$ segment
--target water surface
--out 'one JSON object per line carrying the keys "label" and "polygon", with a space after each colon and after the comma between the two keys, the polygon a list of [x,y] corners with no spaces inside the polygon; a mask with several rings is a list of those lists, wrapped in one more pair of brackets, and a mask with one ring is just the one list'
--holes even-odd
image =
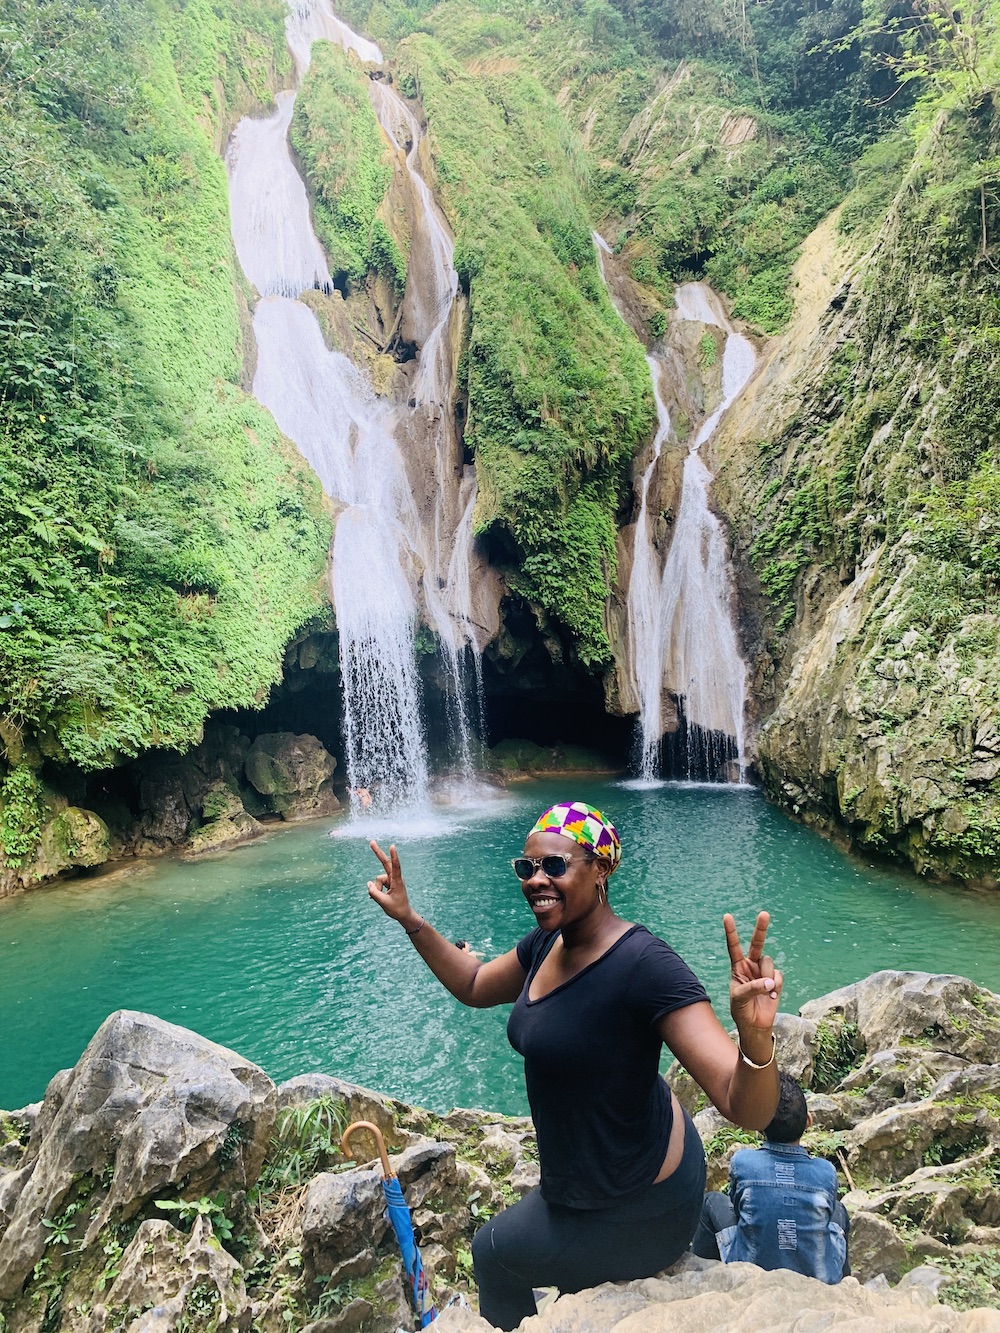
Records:
{"label": "water surface", "polygon": [[73,1063],[108,1012],[124,1007],[149,1011],[232,1047],[280,1079],[315,1070],[333,1073],[441,1111],[457,1103],[520,1113],[526,1109],[519,1060],[505,1043],[506,1010],[467,1011],[437,985],[400,929],[369,902],[364,883],[378,868],[367,847],[367,835],[396,839],[414,906],[451,938],[465,937],[491,957],[511,947],[534,924],[508,863],[540,809],[557,799],[587,799],[606,811],[623,834],[624,858],[609,887],[616,910],[666,938],[696,970],[723,1016],[729,971],[720,915],[731,909],[745,937],[761,907],[773,913],[770,946],[786,975],[784,1010],[883,967],[960,973],[1000,990],[1000,896],[945,889],[848,859],[811,831],[793,824],[750,788],[670,786],[642,790],[605,781],[527,783],[471,809],[441,809],[408,827],[318,824],[281,829],[264,842],[201,862],[158,861],[131,878],[78,880],[0,903],[0,1106],[15,1107],[39,1097],[54,1072]]}

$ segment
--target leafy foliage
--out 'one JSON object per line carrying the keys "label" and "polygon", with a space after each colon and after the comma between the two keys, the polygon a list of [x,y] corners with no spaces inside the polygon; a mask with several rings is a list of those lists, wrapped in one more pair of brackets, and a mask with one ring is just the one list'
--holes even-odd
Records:
{"label": "leafy foliage", "polygon": [[0,850],[9,866],[20,868],[28,862],[36,850],[46,813],[46,806],[43,787],[35,771],[25,766],[16,766],[10,770],[0,785]]}
{"label": "leafy foliage", "polygon": [[284,1108],[279,1112],[260,1179],[260,1189],[266,1191],[299,1185],[340,1154],[340,1140],[347,1123],[346,1104],[327,1095],[313,1100]]}
{"label": "leafy foliage", "polygon": [[525,72],[469,75],[439,42],[418,34],[407,41],[400,58],[418,86],[428,118],[434,161],[456,238],[455,264],[469,293],[471,325],[462,363],[469,401],[468,444],[475,454],[480,491],[476,521],[479,532],[502,532],[514,546],[513,581],[528,600],[572,631],[580,660],[591,667],[605,663],[610,653],[601,617],[614,569],[614,531],[625,467],[652,424],[652,401],[642,350],[612,308],[599,276],[581,191],[582,165],[573,137],[549,94]]}
{"label": "leafy foliage", "polygon": [[219,1193],[214,1198],[202,1197],[196,1200],[155,1200],[155,1206],[161,1210],[176,1212],[180,1222],[190,1228],[199,1216],[207,1218],[212,1227],[213,1232],[223,1241],[231,1239],[233,1232],[233,1223],[226,1214],[227,1200],[223,1193]]}
{"label": "leafy foliage", "polygon": [[25,730],[46,736],[50,754],[94,768],[153,744],[183,747],[198,738],[205,713],[213,707],[254,704],[279,673],[283,641],[315,608],[329,529],[317,485],[278,435],[271,419],[239,389],[242,354],[224,172],[206,128],[219,133],[213,117],[248,101],[281,62],[277,8],[269,3],[197,5],[103,3],[92,9],[70,0],[1,0],[0,63],[6,71],[0,101],[0,536],[6,557],[0,572],[0,702],[6,738]]}
{"label": "leafy foliage", "polygon": [[378,213],[393,173],[368,92],[368,79],[349,54],[327,42],[316,47],[310,68],[297,97],[290,138],[315,196],[314,220],[334,278],[360,283],[370,270],[380,272],[393,281],[400,295],[406,283],[406,261]]}

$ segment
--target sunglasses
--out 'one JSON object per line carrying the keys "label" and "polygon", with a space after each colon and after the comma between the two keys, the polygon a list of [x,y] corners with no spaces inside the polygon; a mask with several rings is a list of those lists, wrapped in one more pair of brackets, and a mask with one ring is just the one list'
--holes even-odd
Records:
{"label": "sunglasses", "polygon": [[571,855],[552,854],[538,858],[520,857],[511,859],[511,864],[518,879],[522,881],[527,881],[540,869],[545,876],[551,879],[559,878],[565,875],[570,861],[574,859]]}

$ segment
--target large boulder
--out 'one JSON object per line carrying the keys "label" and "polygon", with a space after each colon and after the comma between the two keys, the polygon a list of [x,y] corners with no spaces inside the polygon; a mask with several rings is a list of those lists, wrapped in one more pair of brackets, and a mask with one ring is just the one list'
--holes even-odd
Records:
{"label": "large boulder", "polygon": [[804,1005],[799,1015],[819,1025],[838,1021],[855,1026],[865,1052],[869,1053],[898,1047],[906,1042],[922,1043],[978,1064],[1000,1061],[1000,998],[964,977],[905,971],[882,971]]}
{"label": "large boulder", "polygon": [[279,1113],[287,1108],[298,1107],[325,1098],[344,1105],[344,1118],[348,1123],[364,1119],[373,1123],[380,1129],[390,1150],[403,1146],[405,1139],[397,1129],[397,1112],[406,1109],[403,1105],[384,1095],[331,1075],[312,1073],[297,1076],[277,1086],[277,1108]]}
{"label": "large boulder", "polygon": [[0,1300],[14,1298],[44,1252],[47,1232],[43,1222],[56,1216],[74,1191],[88,1190],[88,1208],[81,1218],[77,1243],[86,1248],[109,1221],[132,1218],[160,1192],[181,1189],[195,1199],[216,1190],[242,1191],[258,1177],[274,1121],[275,1087],[265,1073],[242,1057],[193,1033],[148,1015],[124,1010],[112,1014],[101,1026],[73,1070],[59,1073],[50,1084],[23,1163],[27,1171],[0,1242]]}
{"label": "large boulder", "polygon": [[269,809],[287,820],[329,815],[340,807],[330,781],[337,761],[314,735],[285,732],[258,735],[247,753],[244,765],[247,779],[265,801]]}
{"label": "large boulder", "polygon": [[263,826],[246,811],[240,796],[231,785],[218,778],[204,794],[202,805],[202,817],[205,822],[192,834],[184,849],[184,857],[192,857],[215,851],[226,850],[258,836],[264,831]]}
{"label": "large boulder", "polygon": [[70,869],[96,866],[107,861],[111,852],[111,837],[106,823],[95,812],[70,805],[56,814],[42,827],[33,873],[37,878],[47,879]]}
{"label": "large boulder", "polygon": [[[305,1282],[326,1278],[332,1287],[345,1280],[371,1272],[376,1264],[375,1252],[387,1233],[381,1166],[336,1173],[322,1173],[312,1179],[303,1200],[301,1226]],[[392,1163],[412,1212],[419,1212],[431,1197],[439,1203],[465,1203],[462,1187],[464,1178],[458,1170],[454,1146],[423,1139],[411,1145]],[[433,1227],[422,1233],[434,1240]],[[351,1141],[352,1152],[360,1139]],[[430,1210],[435,1216],[441,1209]]]}
{"label": "large boulder", "polygon": [[[913,1281],[895,1290],[865,1289],[852,1277],[832,1287],[787,1270],[766,1272],[749,1263],[724,1264],[687,1257],[660,1277],[620,1284],[606,1284],[578,1294],[563,1296],[521,1325],[523,1333],[655,1333],[800,1333],[839,1328],[848,1333],[1000,1333],[1000,1311],[980,1309],[961,1313],[937,1303],[926,1282]],[[491,1333],[491,1326],[480,1317],[461,1309],[444,1309],[436,1325],[441,1333]]]}
{"label": "large boulder", "polygon": [[251,1321],[241,1265],[220,1246],[206,1217],[198,1216],[189,1237],[164,1220],[143,1221],[122,1257],[118,1275],[91,1314],[88,1333],[122,1328],[124,1319],[131,1333],[185,1333],[197,1329],[247,1330]]}

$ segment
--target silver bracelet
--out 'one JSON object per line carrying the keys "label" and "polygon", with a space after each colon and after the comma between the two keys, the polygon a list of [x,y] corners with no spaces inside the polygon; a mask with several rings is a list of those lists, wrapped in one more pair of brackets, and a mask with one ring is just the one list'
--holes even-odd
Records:
{"label": "silver bracelet", "polygon": [[769,1059],[764,1064],[759,1064],[751,1060],[742,1049],[742,1045],[738,1043],[739,1054],[742,1062],[750,1068],[756,1070],[763,1070],[768,1068],[774,1064],[776,1055],[776,1036],[772,1031],[771,1036],[772,1047]]}
{"label": "silver bracelet", "polygon": [[424,918],[421,918],[420,924],[414,930],[405,930],[405,933],[409,936],[414,936],[421,930],[426,922]]}

